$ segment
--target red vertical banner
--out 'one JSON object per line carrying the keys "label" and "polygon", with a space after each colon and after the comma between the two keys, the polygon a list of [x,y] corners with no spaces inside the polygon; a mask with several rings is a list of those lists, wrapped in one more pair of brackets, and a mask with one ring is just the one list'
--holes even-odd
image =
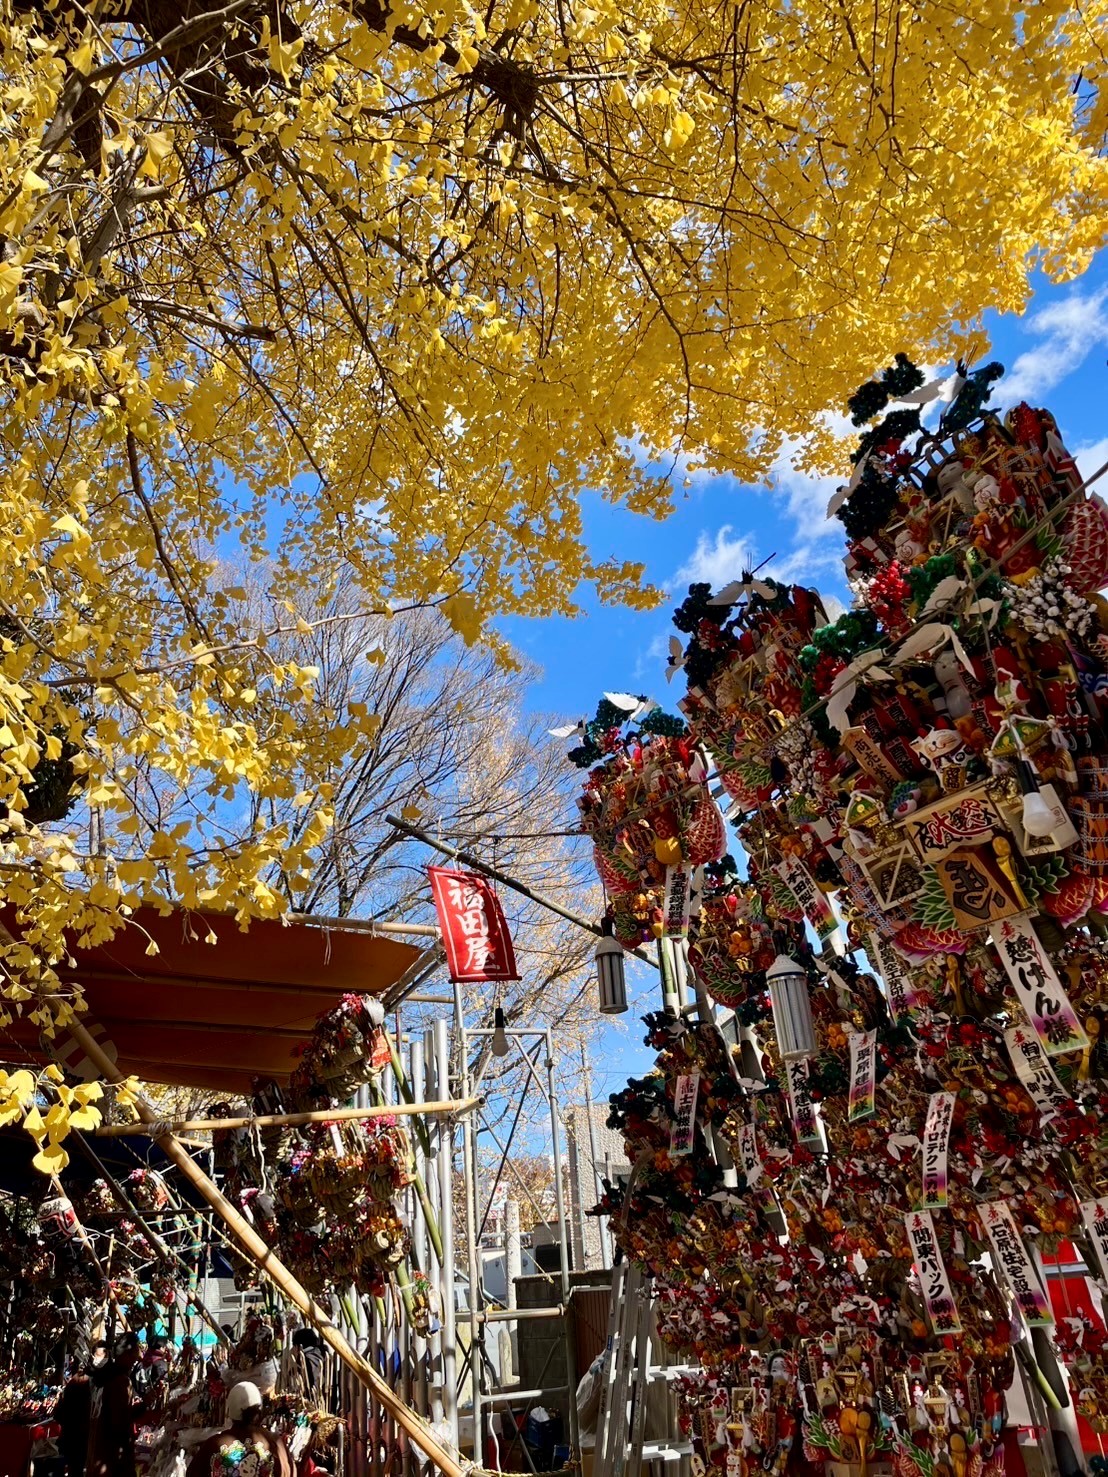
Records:
{"label": "red vertical banner", "polygon": [[517,980],[521,978],[517,969],[513,946],[501,905],[489,881],[479,875],[431,865],[428,871],[451,979],[460,983]]}

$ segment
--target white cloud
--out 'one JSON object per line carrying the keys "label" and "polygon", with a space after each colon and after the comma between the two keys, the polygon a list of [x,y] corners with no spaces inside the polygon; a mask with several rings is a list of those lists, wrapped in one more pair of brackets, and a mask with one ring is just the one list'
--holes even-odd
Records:
{"label": "white cloud", "polygon": [[720,526],[713,537],[707,530],[700,533],[692,556],[673,576],[668,583],[671,589],[682,589],[692,583],[707,582],[716,590],[732,580],[737,579],[756,562],[752,544],[742,536],[734,536],[732,525]]}
{"label": "white cloud", "polygon": [[833,544],[820,546],[809,541],[802,542],[782,559],[774,559],[766,566],[765,573],[785,582],[795,582],[818,585],[821,574],[840,586],[844,586],[843,547],[841,538]]}
{"label": "white cloud", "polygon": [[[769,492],[781,507],[782,531],[790,534],[789,547],[781,549],[765,566],[764,573],[787,582],[819,583],[820,578],[843,586],[843,527],[839,520],[827,517],[827,504],[832,495],[845,479],[846,473],[818,475],[799,470],[792,463],[800,448],[798,443],[787,442],[775,460],[769,482]],[[845,417],[829,414],[823,418],[835,435],[853,431]]]}
{"label": "white cloud", "polygon": [[1076,289],[1060,300],[1031,315],[1022,326],[1023,331],[1042,341],[1020,355],[996,388],[997,399],[1005,406],[1025,400],[1038,405],[1063,380],[1080,367],[1089,354],[1100,345],[1108,344],[1108,287],[1087,295]]}
{"label": "white cloud", "polygon": [[846,472],[841,476],[815,476],[801,472],[784,462],[780,462],[775,466],[771,490],[785,501],[789,515],[795,523],[798,537],[805,539],[821,539],[836,531],[841,525],[827,518],[827,504],[834,491],[846,478]]}
{"label": "white cloud", "polygon": [[[796,469],[791,458],[800,450],[798,442],[784,444],[767,479],[767,492],[778,506],[782,544],[765,556],[759,556],[749,535],[737,534],[732,524],[700,532],[693,554],[667,583],[669,589],[682,592],[692,582],[706,581],[716,590],[766,559],[758,572],[788,582],[818,583],[820,579],[843,587],[843,530],[840,521],[827,518],[827,502],[843,479],[840,475],[813,475]],[[828,426],[838,434],[851,428],[843,417],[831,417]],[[735,497],[765,496],[758,488],[736,487]]]}
{"label": "white cloud", "polygon": [[[1108,436],[1095,442],[1080,445],[1074,450],[1073,455],[1082,479],[1087,479],[1092,476],[1108,463]],[[1095,486],[1098,492],[1104,497],[1108,485],[1103,477]]]}
{"label": "white cloud", "polygon": [[[645,650],[640,649],[636,655],[632,671],[632,680],[639,684],[657,684],[664,674],[669,659],[669,639],[675,630],[670,624],[654,635]],[[648,689],[653,692],[658,691],[656,686]],[[660,697],[663,706],[667,706],[664,699]],[[666,686],[663,680],[661,686]]]}

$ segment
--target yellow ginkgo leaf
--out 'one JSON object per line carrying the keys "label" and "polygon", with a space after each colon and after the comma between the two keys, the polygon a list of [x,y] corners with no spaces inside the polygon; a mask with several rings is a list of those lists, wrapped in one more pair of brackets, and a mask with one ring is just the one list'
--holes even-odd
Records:
{"label": "yellow ginkgo leaf", "polygon": [[268,43],[269,66],[287,82],[298,68],[298,60],[304,44],[303,38],[299,37],[287,42],[282,41],[279,35],[270,35]]}
{"label": "yellow ginkgo leaf", "polygon": [[95,54],[92,39],[86,39],[70,54],[69,61],[74,70],[79,73],[86,75],[93,70],[93,63]]}
{"label": "yellow ginkgo leaf", "polygon": [[32,1158],[32,1164],[34,1168],[44,1174],[54,1176],[60,1174],[67,1166],[69,1162],[69,1156],[59,1143],[51,1141],[41,1147]]}
{"label": "yellow ginkgo leaf", "polygon": [[471,593],[462,591],[448,598],[442,603],[441,610],[450,624],[462,637],[466,645],[472,645],[480,636],[483,623],[475,598]]}

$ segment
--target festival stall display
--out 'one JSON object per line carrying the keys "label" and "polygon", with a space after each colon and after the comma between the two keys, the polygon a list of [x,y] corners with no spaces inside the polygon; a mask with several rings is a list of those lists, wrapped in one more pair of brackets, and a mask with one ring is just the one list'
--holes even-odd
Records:
{"label": "festival stall display", "polygon": [[[392,1060],[377,1001],[350,994],[317,1022],[285,1097],[273,1083],[256,1083],[254,1113],[311,1112],[314,1118],[301,1127],[213,1131],[213,1147],[219,1184],[321,1301],[361,1294],[383,1300],[394,1283],[417,1326],[427,1327],[430,1309],[424,1270],[407,1268],[409,1250],[400,1197],[413,1181],[412,1149],[402,1120],[390,1114],[363,1121],[329,1121],[316,1115],[348,1102],[358,1086],[379,1099],[380,1070]],[[195,1292],[200,1243],[190,1231],[183,1242],[178,1233],[188,1213],[161,1172],[142,1164],[115,1183],[99,1178],[73,1189],[75,1204],[44,1180],[42,1201],[11,1199],[12,1218],[0,1208],[0,1338],[11,1361],[8,1376],[0,1375],[0,1419],[33,1426],[53,1410],[68,1362],[86,1360],[91,1342],[102,1328],[142,1330],[150,1350],[171,1339]],[[271,1415],[298,1450],[333,1451],[340,1422],[325,1410],[325,1391],[280,1377],[286,1353],[280,1315],[270,1293],[263,1306],[269,1311],[249,1316],[234,1347],[205,1363],[189,1337],[135,1372],[145,1412],[137,1440],[144,1471],[177,1472],[181,1444],[221,1427],[227,1385],[247,1377],[276,1402]],[[256,1286],[257,1270],[228,1245],[225,1249],[241,1286]],[[191,1263],[166,1251],[167,1244],[191,1250]],[[215,1108],[215,1117],[234,1116],[226,1103]]]}
{"label": "festival stall display", "polygon": [[[666,729],[667,753],[705,754],[729,796],[748,876],[728,862],[709,869],[688,923],[689,961],[705,990],[737,1013],[743,1050],[729,1052],[714,1024],[665,1014],[647,1019],[658,1068],[613,1099],[612,1125],[623,1129],[634,1171],[629,1189],[605,1196],[621,1245],[653,1275],[663,1337],[704,1370],[685,1384],[684,1413],[700,1464],[732,1471],[781,1470],[799,1457],[826,1463],[829,1477],[1003,1470],[1003,1406],[1017,1369],[1049,1406],[1051,1350],[1068,1370],[1075,1407],[1094,1432],[1108,1433],[1108,1363],[1102,1322],[1053,1316],[1041,1258],[1075,1241],[1095,1277],[1108,1278],[1108,735],[1108,608],[1097,593],[1108,581],[1108,512],[1084,491],[1050,413],[1021,405],[1002,418],[984,408],[1000,366],[958,376],[938,429],[922,431],[920,409],[936,392],[904,357],[850,400],[862,436],[851,481],[831,502],[848,535],[847,569],[856,607],[830,623],[815,592],[748,576],[718,594],[695,584],[677,614],[687,730]],[[631,810],[640,829],[652,812],[631,785],[613,795],[635,760],[612,738],[581,803],[614,913],[634,877],[645,897],[640,932],[616,928],[626,946],[646,937],[661,887],[645,844],[630,846],[609,818]]]}
{"label": "festival stall display", "polygon": [[723,818],[707,787],[708,764],[702,751],[689,736],[682,720],[664,714],[653,705],[612,693],[600,701],[594,721],[580,727],[581,741],[570,753],[570,760],[581,767],[592,766],[580,802],[583,829],[592,839],[597,869],[610,899],[615,935],[627,948],[654,937],[685,937],[689,926],[695,870],[722,858],[726,842]]}
{"label": "festival stall display", "polygon": [[[399,1120],[390,1116],[359,1122],[318,1122],[297,1130],[266,1130],[266,1137],[243,1129],[218,1131],[214,1137],[217,1162],[237,1203],[281,1258],[315,1296],[358,1294],[382,1297],[393,1275],[407,1294],[410,1285],[403,1265],[409,1254],[407,1233],[398,1209],[398,1196],[412,1181],[412,1148]],[[350,995],[319,1020],[291,1083],[287,1105],[274,1084],[259,1085],[258,1111],[325,1110],[350,1099],[356,1087],[375,1082],[389,1056],[378,1005],[366,997]],[[256,1286],[260,1275],[254,1265],[241,1256],[235,1258],[236,1280],[243,1286]]]}

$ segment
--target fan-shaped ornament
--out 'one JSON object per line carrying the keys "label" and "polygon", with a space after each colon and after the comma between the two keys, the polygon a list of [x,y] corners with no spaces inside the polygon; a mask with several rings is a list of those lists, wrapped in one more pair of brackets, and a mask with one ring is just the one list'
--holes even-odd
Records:
{"label": "fan-shaped ornament", "polygon": [[1100,496],[1092,495],[1085,500],[1077,502],[1070,510],[1063,525],[1062,534],[1065,547],[1065,559],[1071,569],[1066,581],[1080,593],[1087,596],[1095,595],[1108,584],[1108,506]]}

